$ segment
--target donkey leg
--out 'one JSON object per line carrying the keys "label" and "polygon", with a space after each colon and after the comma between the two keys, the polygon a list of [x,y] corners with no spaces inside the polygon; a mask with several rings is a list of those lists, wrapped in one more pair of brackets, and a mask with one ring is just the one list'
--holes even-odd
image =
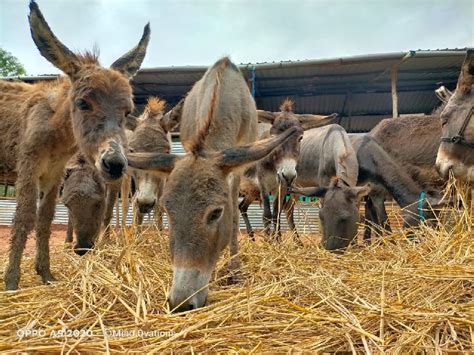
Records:
{"label": "donkey leg", "polygon": [[68,219],[67,230],[65,243],[72,243],[73,241],[73,223],[71,218],[69,215]]}
{"label": "donkey leg", "polygon": [[165,180],[161,178],[160,182],[156,197],[155,210],[155,222],[157,226],[158,230],[163,231],[164,227],[163,223],[164,209],[160,206],[159,202],[163,192]]}
{"label": "donkey leg", "polygon": [[392,232],[389,220],[385,206],[385,199],[383,195],[377,195],[373,200],[375,210],[377,214],[377,218],[382,228],[382,232]]}
{"label": "donkey leg", "polygon": [[113,215],[114,209],[118,196],[118,190],[119,188],[114,185],[110,184],[106,187],[107,193],[106,191],[105,213],[104,211],[103,226],[105,231],[104,234],[105,237],[109,237],[112,227],[110,224]]}
{"label": "donkey leg", "polygon": [[240,230],[240,215],[238,205],[238,201],[240,182],[240,176],[234,174],[233,179],[232,189],[233,217],[233,224],[232,233],[230,241],[230,252],[231,260],[229,266],[229,270],[232,274],[231,282],[236,282],[240,281],[241,277],[240,272],[240,261],[238,257],[238,237]]}
{"label": "donkey leg", "polygon": [[295,199],[292,198],[291,197],[287,203],[286,202],[284,208],[289,227],[290,229],[293,233],[293,238],[295,242],[299,245],[302,245],[302,243],[298,233],[296,227],[294,220]]}
{"label": "donkey leg", "polygon": [[265,193],[262,192],[263,211],[263,215],[264,233],[268,236],[269,236],[271,232],[272,214],[271,208],[270,205],[269,195]]}
{"label": "donkey leg", "polygon": [[285,191],[282,191],[281,194],[279,192],[278,194],[274,200],[273,205],[273,214],[272,218],[274,226],[275,233],[274,237],[277,242],[281,242],[282,240],[281,229],[281,212],[283,208],[285,196]]}
{"label": "donkey leg", "polygon": [[36,230],[36,244],[37,248],[35,266],[36,272],[41,276],[44,283],[56,281],[51,273],[50,268],[49,241],[51,233],[51,226],[55,211],[57,197],[61,179],[59,174],[59,177],[40,179],[40,186],[42,195],[38,211],[38,218]]}
{"label": "donkey leg", "polygon": [[37,178],[31,169],[23,169],[19,168],[18,177],[15,185],[17,194],[17,205],[11,233],[11,242],[9,252],[9,260],[5,272],[4,281],[7,290],[14,290],[18,289],[20,274],[21,259],[28,235],[34,228],[37,208],[36,203],[38,193],[37,188]]}
{"label": "donkey leg", "polygon": [[374,224],[376,221],[374,214],[374,207],[373,202],[370,196],[365,197],[365,209],[364,216],[365,214],[364,227],[364,242],[368,245],[371,241],[372,228]]}
{"label": "donkey leg", "polygon": [[154,212],[155,219],[155,223],[159,231],[162,231],[163,229],[163,209],[158,205],[160,204],[156,203]]}
{"label": "donkey leg", "polygon": [[145,214],[140,212],[138,206],[136,202],[133,205],[134,212],[135,218],[135,223],[139,226],[141,226],[143,223],[144,218]]}
{"label": "donkey leg", "polygon": [[242,216],[244,220],[249,238],[253,241],[255,241],[254,231],[253,230],[249,220],[247,212],[250,205],[253,201],[247,196],[245,196],[239,205],[239,209]]}

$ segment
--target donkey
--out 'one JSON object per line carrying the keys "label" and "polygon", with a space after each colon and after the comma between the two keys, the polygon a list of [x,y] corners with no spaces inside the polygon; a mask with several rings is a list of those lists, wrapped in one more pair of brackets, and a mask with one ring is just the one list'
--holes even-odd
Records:
{"label": "donkey", "polygon": [[[369,193],[370,185],[357,186],[359,170],[359,164],[356,153],[345,130],[337,124],[332,124],[327,126],[310,130],[305,133],[301,142],[301,149],[296,168],[298,174],[295,184],[296,188],[289,189],[291,193],[319,197],[323,199],[319,214],[322,226],[322,245],[329,250],[341,249],[347,246],[357,233],[357,223],[359,219],[358,207],[361,199]],[[290,227],[295,230],[293,216],[294,203],[285,205],[285,210]]]}
{"label": "donkey", "polygon": [[[163,111],[165,102],[154,97],[150,97],[143,114],[139,117],[139,125],[133,134],[131,134],[129,141],[129,152],[136,152],[165,153],[170,153],[171,149],[171,143],[168,134],[180,121],[182,106],[185,100],[181,100],[172,110],[163,115]],[[161,195],[165,182],[163,178],[149,172],[141,170],[133,170],[132,175],[136,188],[136,193],[134,199],[137,223],[142,224],[144,215],[149,214],[155,207],[155,218],[161,226],[162,214],[161,208],[157,205],[157,201]]]}
{"label": "donkey", "polygon": [[[422,191],[433,196],[440,193],[444,186],[444,180],[439,174],[436,168],[435,163],[441,135],[441,126],[439,118],[435,111],[434,115],[422,116],[416,115],[385,119],[375,126],[369,133],[390,157],[394,159],[402,170],[408,173],[412,180],[420,187]],[[388,219],[384,204],[386,191],[383,187],[378,189],[372,189],[366,204],[366,220],[377,226],[381,226],[381,232],[390,230]],[[371,228],[365,228],[365,240],[370,240]]]}
{"label": "donkey", "polygon": [[[63,201],[68,209],[69,215],[68,228],[66,242],[72,243],[74,231],[76,233],[76,241],[75,252],[81,255],[94,246],[95,241],[102,229],[107,229],[110,223],[121,186],[115,181],[108,183],[102,179],[96,169],[79,155],[71,159],[66,170],[63,193]],[[182,106],[182,102],[163,115],[165,102],[154,97],[150,97],[143,113],[140,117],[128,116],[135,119],[126,127],[134,130],[128,134],[130,146],[128,150],[136,152],[155,152],[170,153],[170,144],[167,133],[179,122],[176,118]],[[159,199],[164,181],[159,177],[146,175],[143,179],[139,174],[147,173],[145,171],[133,171],[138,194],[142,191],[141,199],[135,198],[137,222],[142,223],[144,213],[149,213],[153,207],[142,207],[143,198],[154,201]],[[156,214],[155,218],[160,225],[160,216]],[[124,184],[130,183],[129,179],[122,179]],[[148,189],[147,194],[143,192],[143,185]]]}
{"label": "donkey", "polygon": [[473,86],[474,84],[474,49],[470,48],[467,52],[466,57],[462,66],[456,89],[449,99],[440,116],[442,128],[442,136],[437,155],[436,161],[436,165],[443,177],[446,178],[451,170],[454,176],[472,183],[474,182],[474,94]]}
{"label": "donkey", "polygon": [[[266,234],[269,232],[271,221],[275,224],[276,236],[277,241],[281,239],[280,227],[277,223],[278,214],[277,212],[283,205],[287,187],[291,186],[297,175],[296,166],[300,150],[300,142],[303,136],[299,136],[298,139],[290,139],[276,149],[268,156],[258,162],[256,166],[259,188],[261,192],[264,209],[264,222]],[[271,112],[258,110],[258,121],[270,124],[271,126],[269,131],[264,132],[261,138],[278,135],[284,132],[290,127],[297,127],[303,134],[303,131],[329,124],[338,114],[327,115],[329,116],[306,114],[295,114],[293,111],[294,102],[289,99],[285,99],[280,107],[280,112]],[[240,205],[240,209],[246,223],[248,231],[253,235],[250,224],[246,213],[249,205],[253,202],[251,194],[244,198]],[[269,198],[270,193],[274,198],[274,212],[272,217]],[[294,234],[297,240],[298,235]]]}
{"label": "donkey", "polygon": [[134,153],[128,154],[129,164],[132,168],[151,170],[168,175],[161,202],[169,218],[170,234],[170,248],[173,271],[173,277],[169,300],[171,308],[178,311],[189,310],[204,306],[208,292],[208,284],[219,254],[230,243],[231,261],[230,270],[234,272],[239,268],[237,256],[238,248],[237,235],[239,228],[238,197],[240,176],[242,170],[247,166],[263,158],[288,139],[295,139],[301,134],[295,127],[276,137],[255,142],[257,130],[257,114],[254,100],[240,71],[226,56],[216,62],[193,87],[184,101],[180,126],[181,139],[186,150],[187,155]]}
{"label": "donkey", "polygon": [[[370,182],[374,185],[378,185],[378,192],[373,186],[369,204],[366,208],[366,213],[378,213],[371,217],[367,214],[367,219],[378,225],[384,226],[387,217],[384,208],[384,190],[388,191],[393,197],[399,206],[403,208],[404,222],[405,227],[418,225],[425,217],[424,212],[428,218],[432,216],[430,207],[436,207],[441,204],[441,199],[436,189],[425,189],[426,194],[425,197],[420,197],[424,187],[422,186],[423,180],[415,180],[406,167],[408,163],[401,162],[385,150],[383,146],[370,134],[364,135],[355,135],[351,136],[351,141],[357,153],[357,157],[359,162],[359,174],[358,183]],[[365,238],[367,239],[371,236],[366,233]],[[427,187],[430,184],[426,181],[424,181]],[[418,165],[422,169],[422,162]],[[423,175],[414,175],[418,177]],[[437,181],[436,177],[433,181]],[[383,187],[382,191],[379,187]]]}
{"label": "donkey", "polygon": [[[132,90],[129,80],[138,70],[144,58],[150,35],[150,26],[146,25],[142,37],[137,46],[113,63],[110,69],[101,67],[94,53],[74,54],[58,40],[49,27],[36,2],[31,1],[29,20],[32,37],[41,54],[48,60],[67,75],[52,83],[25,84],[0,81],[0,131],[3,135],[0,141],[0,162],[9,161],[13,170],[17,173],[17,207],[12,229],[9,259],[4,278],[7,291],[17,289],[19,284],[21,259],[28,234],[34,229],[36,220],[38,221],[36,229],[37,239],[36,270],[45,283],[55,280],[50,270],[49,245],[50,227],[54,214],[56,198],[66,164],[70,157],[78,150],[109,180],[120,178],[128,165],[124,150],[126,143],[123,125],[126,117],[133,109]],[[40,195],[40,204],[37,211],[36,200]]]}
{"label": "donkey", "polygon": [[73,242],[73,231],[76,235],[76,244],[73,250],[79,255],[83,255],[90,249],[92,249],[98,236],[100,233],[106,207],[106,182],[96,168],[85,159],[81,154],[76,154],[68,163],[64,180],[62,200],[69,212],[68,224],[66,242]]}
{"label": "donkey", "polygon": [[[366,196],[374,190],[378,190],[382,187],[390,193],[401,207],[405,209],[404,216],[405,226],[417,225],[421,220],[418,203],[420,193],[422,189],[410,176],[397,161],[390,156],[379,144],[374,138],[367,135],[351,135],[349,143],[355,152],[357,161],[358,171],[352,174],[357,177],[357,186],[352,192],[338,181],[331,183],[328,187],[294,188],[292,192],[309,196],[324,197],[323,207],[320,211],[320,217],[323,228],[323,246],[329,250],[342,249],[347,247],[357,234],[357,223],[356,212],[359,208],[354,208],[360,201],[362,197]],[[437,197],[427,194],[425,198],[421,201],[423,210],[428,209],[428,205],[435,205],[439,203]],[[366,206],[366,211],[373,213],[374,204],[385,202],[381,200],[371,200]],[[376,218],[371,214],[367,219],[376,222]],[[335,192],[335,188],[339,188],[339,196]],[[341,198],[345,195],[353,198]],[[380,193],[375,196],[384,196]],[[380,212],[380,207],[375,210]]]}

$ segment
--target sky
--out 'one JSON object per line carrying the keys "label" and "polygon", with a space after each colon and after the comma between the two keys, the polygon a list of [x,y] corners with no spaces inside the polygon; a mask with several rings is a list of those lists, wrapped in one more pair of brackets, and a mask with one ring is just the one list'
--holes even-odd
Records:
{"label": "sky", "polygon": [[[192,65],[208,66],[224,55],[230,55],[232,60],[237,63],[269,62],[287,60],[319,59],[423,49],[474,47],[474,0],[299,0],[295,1],[285,0],[174,0],[36,0],[54,33],[71,50],[93,49],[94,44],[100,48],[100,59],[103,66],[108,66],[137,43],[147,22],[151,24],[151,38],[146,57],[142,67],[152,67]],[[0,46],[15,55],[25,67],[29,75],[60,73],[57,69],[39,54],[31,38],[27,18],[29,0],[0,0]]]}

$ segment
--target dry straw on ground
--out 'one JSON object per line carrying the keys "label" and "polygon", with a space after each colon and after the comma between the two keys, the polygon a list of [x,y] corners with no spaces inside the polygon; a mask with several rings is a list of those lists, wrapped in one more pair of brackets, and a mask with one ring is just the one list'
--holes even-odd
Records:
{"label": "dry straw on ground", "polygon": [[[301,350],[403,353],[424,350],[431,353],[455,350],[474,351],[474,242],[471,210],[447,212],[438,228],[431,228],[425,225],[416,230],[415,241],[408,240],[402,231],[386,237],[367,247],[354,246],[342,256],[321,249],[308,236],[304,247],[295,246],[288,237],[280,246],[264,242],[253,243],[245,239],[241,241],[242,283],[229,286],[223,277],[228,259],[222,258],[211,286],[208,307],[183,314],[170,314],[165,301],[171,277],[167,237],[151,228],[140,235],[134,230],[127,231],[123,242],[118,241],[103,246],[84,257],[77,257],[69,250],[58,248],[52,252],[53,270],[59,281],[53,285],[42,286],[33,271],[33,261],[30,257],[23,262],[24,273],[20,292],[0,292],[0,351],[82,352],[113,351],[149,352],[169,350],[190,351],[236,351],[251,352]],[[59,332],[68,329],[64,336]]]}

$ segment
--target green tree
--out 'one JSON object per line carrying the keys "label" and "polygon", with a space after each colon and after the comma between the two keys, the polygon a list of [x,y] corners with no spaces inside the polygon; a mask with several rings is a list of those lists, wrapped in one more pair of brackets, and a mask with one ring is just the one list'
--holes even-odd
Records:
{"label": "green tree", "polygon": [[7,51],[0,47],[0,76],[16,76],[25,75],[26,71],[22,64],[21,64],[17,58]]}

